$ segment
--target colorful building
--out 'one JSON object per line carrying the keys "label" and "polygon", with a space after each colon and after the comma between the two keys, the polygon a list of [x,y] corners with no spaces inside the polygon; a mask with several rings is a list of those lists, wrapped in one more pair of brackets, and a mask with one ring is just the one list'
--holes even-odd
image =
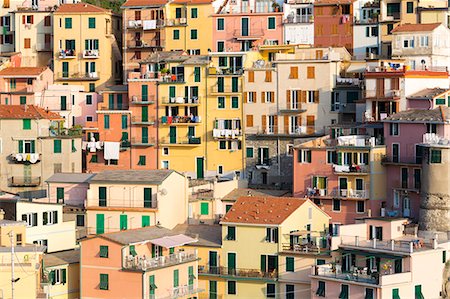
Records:
{"label": "colorful building", "polygon": [[[82,298],[109,298],[116,297],[139,298],[193,298],[199,292],[197,274],[199,256],[195,249],[185,250],[180,247],[196,242],[197,240],[182,234],[178,234],[160,226],[153,226],[127,231],[123,231],[98,235],[81,241],[80,275],[81,279],[80,289]],[[123,282],[127,282],[125,288]]]}
{"label": "colorful building", "polygon": [[187,219],[188,197],[188,181],[184,176],[173,170],[118,170],[114,171],[102,171],[90,180],[86,203],[86,218],[88,234],[100,234],[156,225],[161,225],[172,228],[179,224],[184,223]]}
{"label": "colorful building", "polygon": [[110,11],[87,3],[78,3],[74,4],[63,4],[57,8],[53,15],[54,28],[53,45],[54,52],[53,56],[54,63],[55,81],[62,83],[75,84],[84,86],[86,91],[94,92],[96,88],[113,85],[120,81],[122,72],[121,61],[122,58],[120,49],[121,41],[120,28],[121,30],[121,18]]}
{"label": "colorful building", "polygon": [[381,36],[378,18],[380,11],[379,2],[371,1],[355,1],[353,4],[353,13],[354,17],[353,30],[353,54],[356,59],[363,59],[368,58],[370,59],[377,58],[381,51],[380,47],[381,43]]}
{"label": "colorful building", "polygon": [[283,9],[284,17],[283,15],[284,43],[287,44],[299,44],[314,45],[314,15],[313,10],[314,8],[313,1],[295,0],[290,0],[283,3]]}

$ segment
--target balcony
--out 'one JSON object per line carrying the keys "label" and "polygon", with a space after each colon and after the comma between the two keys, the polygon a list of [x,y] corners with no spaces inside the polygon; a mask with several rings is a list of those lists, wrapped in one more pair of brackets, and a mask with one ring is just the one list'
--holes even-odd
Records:
{"label": "balcony", "polygon": [[153,137],[143,137],[141,138],[131,138],[131,146],[140,147],[148,147],[155,146],[156,144],[156,139]]}
{"label": "balcony", "polygon": [[291,103],[291,105],[282,107],[279,107],[279,110],[277,111],[278,108],[276,107],[271,107],[270,110],[271,114],[279,114],[276,112],[279,112],[281,114],[296,114],[300,113],[305,112],[307,111],[306,104],[302,104],[302,103],[297,102],[295,103]]}
{"label": "balcony", "polygon": [[76,58],[76,53],[74,49],[69,49],[67,50],[61,50],[59,53],[59,58],[62,59],[72,59]]}
{"label": "balcony", "polygon": [[185,83],[185,79],[184,74],[166,74],[161,77],[161,81],[158,82],[161,84],[180,83]]}
{"label": "balcony", "polygon": [[297,244],[283,243],[282,245],[283,251],[290,254],[294,253],[295,254],[309,254],[314,255],[322,253],[325,254],[329,254],[329,249],[327,248],[320,248],[320,247],[316,245],[304,244],[305,245]]}
{"label": "balcony", "polygon": [[239,29],[235,29],[233,33],[233,35],[236,39],[237,40],[242,40],[240,41],[247,40],[257,40],[263,37],[264,33],[264,30],[260,28],[252,28],[245,30]]}
{"label": "balcony", "polygon": [[397,20],[401,19],[400,18],[400,12],[392,12],[390,13],[386,16],[382,17],[381,20],[383,22],[391,22]]}
{"label": "balcony", "polygon": [[58,80],[69,81],[95,81],[100,79],[100,73],[98,72],[58,72],[56,76]]}
{"label": "balcony", "polygon": [[187,26],[187,18],[185,17],[182,18],[166,19],[164,23],[164,25],[168,27],[175,26]]}
{"label": "balcony", "polygon": [[158,28],[164,25],[164,21],[163,20],[143,19],[139,20],[129,19],[127,23],[126,24],[126,28],[131,30],[135,29],[136,30],[153,30]]}
{"label": "balcony", "polygon": [[242,131],[239,129],[218,129],[214,128],[213,131],[213,137],[219,139],[237,139],[242,136]]}
{"label": "balcony", "polygon": [[360,79],[356,78],[345,78],[339,77],[337,78],[336,79],[336,85],[339,86],[353,86],[358,87],[360,86],[362,82]]}
{"label": "balcony", "polygon": [[398,99],[400,96],[400,90],[365,90],[364,98],[387,98]]}
{"label": "balcony", "polygon": [[328,190],[328,197],[332,198],[349,199],[368,199],[369,197],[369,190],[364,190],[346,189],[342,189],[336,188],[332,190]]}
{"label": "balcony", "polygon": [[162,116],[161,119],[161,123],[164,125],[191,125],[200,124],[201,122],[201,117],[199,116],[195,116],[191,115],[193,116]]}
{"label": "balcony", "polygon": [[339,165],[333,164],[333,170],[335,174],[357,175],[367,175],[370,173],[370,169],[369,165]]}
{"label": "balcony", "polygon": [[149,258],[145,256],[134,256],[130,255],[126,256],[123,262],[123,268],[127,270],[146,271],[150,271],[155,269],[167,267],[177,265],[184,263],[191,262],[198,260],[197,250],[189,250],[185,251],[181,251],[167,256],[162,256],[154,258]]}
{"label": "balcony", "polygon": [[136,200],[127,200],[119,197],[117,198],[109,199],[105,200],[101,200],[97,198],[95,199],[86,199],[86,207],[94,207],[96,208],[101,207],[109,209],[112,208],[124,209],[127,208],[150,209],[158,209],[158,203],[156,198],[152,198],[152,201]]}
{"label": "balcony", "polygon": [[161,103],[162,105],[175,106],[196,106],[200,105],[200,99],[197,95],[192,97],[161,97]]}
{"label": "balcony", "polygon": [[131,116],[131,124],[134,125],[154,125],[155,123],[155,118],[151,117]]}
{"label": "balcony", "polygon": [[225,267],[199,266],[198,271],[198,275],[215,276],[231,277],[235,278],[252,279],[275,280],[278,276],[277,270],[270,271],[262,271],[259,269],[230,268]]}
{"label": "balcony", "polygon": [[11,158],[15,163],[22,164],[35,164],[39,162],[40,162],[40,154],[38,153],[13,153],[11,154]]}
{"label": "balcony", "polygon": [[255,165],[256,169],[260,170],[261,169],[269,170],[272,163],[271,159],[269,158],[262,158],[258,160]]}
{"label": "balcony", "polygon": [[33,177],[31,176],[29,177],[13,176],[8,179],[9,186],[14,187],[35,187],[40,185],[41,183],[41,177]]}
{"label": "balcony", "polygon": [[201,138],[192,136],[190,137],[177,137],[173,138],[169,137],[161,138],[160,140],[160,144],[166,145],[179,146],[200,146],[201,144]]}
{"label": "balcony", "polygon": [[154,104],[155,102],[155,95],[149,95],[145,97],[139,96],[137,95],[133,95],[131,98],[131,104],[140,105],[145,105]]}
{"label": "balcony", "polygon": [[211,94],[225,94],[230,93],[228,94],[235,93],[240,93],[242,90],[242,86],[222,86],[216,85],[211,87]]}
{"label": "balcony", "polygon": [[128,41],[127,44],[128,48],[131,49],[143,49],[160,48],[162,47],[161,44],[160,40],[156,39],[157,38],[151,38],[153,39],[137,40]]}
{"label": "balcony", "polygon": [[[170,295],[166,297],[162,297],[161,299],[171,299],[191,297],[190,295],[195,295],[203,291],[205,291],[204,290],[197,288],[194,287],[194,285],[182,285],[184,286],[175,287],[169,290],[170,294]],[[197,298],[197,296],[192,296],[192,298]],[[155,299],[153,298],[151,297],[151,299]]]}
{"label": "balcony", "polygon": [[83,58],[88,59],[94,59],[99,58],[99,50],[84,50],[83,53]]}
{"label": "balcony", "polygon": [[291,24],[308,23],[313,23],[314,21],[314,16],[312,15],[289,15],[282,21],[286,24]]}
{"label": "balcony", "polygon": [[223,67],[209,67],[207,70],[207,74],[210,76],[223,76],[227,75],[234,76],[239,76],[243,74],[243,69],[239,67],[221,68]]}
{"label": "balcony", "polygon": [[68,129],[66,128],[56,128],[50,127],[49,130],[49,136],[52,137],[60,137],[58,138],[65,137],[71,137],[69,138],[77,137],[81,137],[82,135],[82,130],[81,126],[75,126],[73,127]]}
{"label": "balcony", "polygon": [[375,239],[369,240],[363,240],[358,236],[341,236],[341,242],[340,247],[349,247],[366,250],[379,250],[397,252],[408,253],[412,253],[425,250],[436,249],[438,245],[435,239],[428,240],[428,242],[413,236],[408,236],[406,235],[400,238],[389,240],[383,240],[383,241]]}

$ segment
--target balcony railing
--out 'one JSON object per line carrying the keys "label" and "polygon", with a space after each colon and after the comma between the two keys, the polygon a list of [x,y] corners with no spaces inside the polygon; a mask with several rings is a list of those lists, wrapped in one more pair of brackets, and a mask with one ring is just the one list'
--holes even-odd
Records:
{"label": "balcony railing", "polygon": [[276,270],[270,271],[262,271],[258,269],[230,268],[226,267],[199,266],[198,271],[199,275],[203,274],[204,275],[230,276],[235,277],[251,278],[262,279],[275,279],[279,276]]}
{"label": "balcony railing", "polygon": [[59,53],[59,58],[62,59],[69,59],[76,58],[76,51],[73,49],[69,49],[67,50],[60,50]]}
{"label": "balcony railing", "polygon": [[216,85],[211,87],[211,93],[240,93],[242,89],[242,86],[220,86]]}
{"label": "balcony railing", "polygon": [[312,15],[288,15],[287,18],[284,19],[284,23],[290,24],[305,23],[313,23],[314,21],[314,16]]}
{"label": "balcony railing", "polygon": [[224,75],[231,75],[238,76],[243,74],[243,69],[238,67],[233,68],[233,67],[228,68],[216,67],[209,67],[208,70],[208,75],[214,76],[215,75],[223,76]]}
{"label": "balcony railing", "polygon": [[126,24],[127,29],[138,29],[149,30],[153,30],[160,27],[164,25],[164,21],[163,20],[143,19],[139,20],[129,19],[127,23]]}
{"label": "balcony railing", "polygon": [[386,90],[382,91],[372,90],[366,90],[365,93],[365,97],[368,98],[396,98],[400,97],[400,90]]}
{"label": "balcony railing", "polygon": [[234,31],[233,36],[237,39],[257,39],[261,38],[264,34],[264,30],[260,28],[249,28],[248,30],[236,29]]}
{"label": "balcony railing", "polygon": [[99,50],[84,50],[83,53],[83,58],[99,58]]}
{"label": "balcony railing", "polygon": [[164,124],[170,125],[175,124],[197,124],[201,123],[201,117],[199,116],[162,116],[161,119],[161,123]]}
{"label": "balcony railing", "polygon": [[339,86],[360,86],[361,82],[362,82],[360,79],[356,78],[345,78],[340,77],[336,78],[336,84]]}
{"label": "balcony railing", "polygon": [[40,185],[41,183],[41,177],[30,177],[13,176],[9,178],[9,186],[16,187],[35,187]]}
{"label": "balcony railing", "polygon": [[52,137],[81,137],[82,135],[82,128],[77,126],[75,126],[71,128],[50,128],[49,131],[49,136]]}
{"label": "balcony railing", "polygon": [[141,138],[131,138],[131,145],[134,146],[147,146],[147,147],[156,145],[156,139],[153,137],[143,137]]}
{"label": "balcony railing", "polygon": [[162,76],[161,79],[160,83],[185,83],[185,78],[184,74],[166,74]]}
{"label": "balcony railing", "polygon": [[155,124],[155,118],[153,117],[146,117],[136,116],[132,116],[131,120],[131,124],[133,124],[140,125],[138,124],[145,125],[151,125]]}
{"label": "balcony railing", "polygon": [[369,240],[363,240],[358,236],[341,236],[341,246],[348,246],[369,249],[367,248],[382,250],[399,252],[408,253],[412,253],[418,251],[433,249],[437,248],[437,240],[433,239],[429,240],[426,243],[424,240],[412,237],[399,240],[379,240],[375,239]]}
{"label": "balcony railing", "polygon": [[216,138],[235,139],[240,138],[238,137],[242,136],[242,130],[238,129],[213,129],[213,137]]}
{"label": "balcony railing", "polygon": [[166,137],[160,139],[160,143],[163,144],[185,145],[193,145],[193,146],[202,144],[201,143],[201,138],[199,137],[195,137],[191,136],[193,137],[178,137],[174,138]]}
{"label": "balcony railing", "polygon": [[153,209],[157,209],[158,207],[158,203],[156,198],[152,198],[152,200],[151,201],[137,200],[136,201],[121,199],[109,199],[105,200],[95,199],[88,199],[86,202],[86,206],[91,207],[110,207],[133,208],[137,208],[146,209],[144,208]]}
{"label": "balcony railing", "polygon": [[333,168],[334,172],[339,174],[343,173],[350,174],[366,174],[370,172],[370,169],[368,165],[339,165],[333,164]]}
{"label": "balcony railing", "polygon": [[381,161],[384,164],[401,164],[414,165],[418,165],[422,164],[422,158],[420,157],[405,157],[383,155]]}
{"label": "balcony railing", "polygon": [[154,39],[135,40],[129,41],[127,43],[128,48],[133,49],[137,48],[141,49],[152,48],[157,48],[162,47],[161,45],[161,41],[157,39],[153,38]]}
{"label": "balcony railing", "polygon": [[344,189],[342,189],[336,188],[331,191],[329,195],[330,197],[341,198],[346,198],[361,199],[365,199],[369,198],[369,191],[367,190]]}
{"label": "balcony railing", "polygon": [[311,254],[318,254],[322,252],[329,252],[329,250],[325,248],[320,248],[319,246],[306,244],[305,245],[297,244],[284,243],[282,244],[283,248],[283,251],[294,252],[292,253]]}
{"label": "balcony railing", "polygon": [[190,97],[161,97],[161,104],[168,105],[199,105],[200,103],[200,98],[197,96],[194,96]]}
{"label": "balcony railing", "polygon": [[[161,297],[161,299],[172,299],[181,298],[192,297],[189,295],[195,295],[203,291],[202,289],[196,288],[192,285],[182,285],[184,286],[175,287],[170,290],[170,295],[166,297]],[[156,299],[156,297],[154,298],[150,297],[150,299]],[[198,297],[196,296],[192,296],[196,298]]]}
{"label": "balcony railing", "polygon": [[147,271],[158,268],[166,267],[188,262],[196,261],[198,258],[197,250],[190,250],[186,251],[182,251],[166,256],[162,256],[154,258],[149,258],[145,256],[135,256],[129,255],[125,257],[123,267],[125,269],[132,270]]}
{"label": "balcony railing", "polygon": [[11,156],[15,163],[32,164],[34,164],[40,162],[40,154],[38,153],[12,153]]}
{"label": "balcony railing", "polygon": [[186,26],[187,24],[187,18],[185,17],[181,17],[183,18],[166,19],[164,23],[165,26]]}
{"label": "balcony railing", "polygon": [[73,81],[81,80],[85,81],[98,80],[100,79],[100,72],[58,72],[56,77],[60,80],[68,80],[66,81],[75,80]]}
{"label": "balcony railing", "polygon": [[154,104],[155,102],[155,95],[149,95],[146,97],[135,95],[134,94],[131,98],[131,102],[132,104],[141,105]]}

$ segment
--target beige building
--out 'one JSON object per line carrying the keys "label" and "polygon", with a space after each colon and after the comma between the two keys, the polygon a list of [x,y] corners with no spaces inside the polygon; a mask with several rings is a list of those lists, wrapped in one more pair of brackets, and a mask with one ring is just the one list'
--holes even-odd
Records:
{"label": "beige building", "polygon": [[62,172],[81,172],[81,139],[79,131],[62,129],[62,118],[58,115],[32,105],[0,105],[0,137],[2,148],[0,156],[1,176],[0,186],[2,190],[20,194],[24,198],[45,197],[46,191],[45,180],[55,173]]}
{"label": "beige building", "polygon": [[143,227],[158,225],[170,228],[186,222],[188,205],[188,179],[174,170],[152,170],[144,171],[134,170],[130,171],[124,170],[115,171],[104,171],[98,174],[90,180],[86,204],[86,217],[88,234],[99,234]]}

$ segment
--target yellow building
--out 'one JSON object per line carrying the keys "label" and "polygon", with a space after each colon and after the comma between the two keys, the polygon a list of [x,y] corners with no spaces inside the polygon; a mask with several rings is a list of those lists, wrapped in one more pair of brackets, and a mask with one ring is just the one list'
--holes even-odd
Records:
{"label": "yellow building", "polygon": [[[281,197],[253,197],[241,197],[222,219],[222,257],[218,268],[210,263],[203,271],[199,271],[199,275],[207,276],[226,280],[224,298],[261,298],[274,297],[278,294],[285,293],[296,294],[296,281],[285,280],[283,285],[279,283],[279,279],[283,277],[288,262],[288,271],[294,272],[295,267],[295,260],[288,259],[282,254],[308,251],[314,254],[327,250],[328,243],[321,241],[327,230],[330,217],[308,199],[304,199]],[[307,257],[309,263],[315,263],[315,258]],[[308,288],[308,282],[301,282]]]}
{"label": "yellow building", "polygon": [[85,3],[78,3],[74,4],[63,4],[54,12],[54,32],[53,41],[55,82],[83,85],[86,91],[94,92],[96,88],[114,84],[121,80],[122,67],[121,63],[120,38],[121,21],[119,16],[114,15],[111,11]]}
{"label": "yellow building", "polygon": [[79,298],[80,278],[79,262],[80,260],[80,250],[75,250],[63,251],[45,255],[43,260],[44,278],[43,288],[48,298],[55,299],[72,299]]}
{"label": "yellow building", "polygon": [[172,2],[168,2],[165,6],[165,33],[166,39],[164,48],[166,51],[183,50],[192,55],[206,55],[212,46],[212,39],[213,25],[212,20],[213,8],[210,0],[197,0],[193,1],[177,0]]}

